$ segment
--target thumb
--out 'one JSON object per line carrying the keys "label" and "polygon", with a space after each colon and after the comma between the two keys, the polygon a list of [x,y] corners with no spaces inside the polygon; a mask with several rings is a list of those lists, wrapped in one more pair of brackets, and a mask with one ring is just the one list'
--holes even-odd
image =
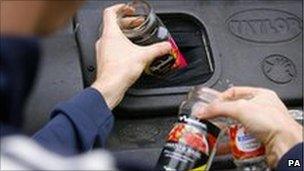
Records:
{"label": "thumb", "polygon": [[159,43],[155,43],[155,44],[144,47],[144,50],[146,54],[146,60],[149,62],[158,57],[163,56],[170,53],[171,51],[171,44],[168,42],[163,42]]}

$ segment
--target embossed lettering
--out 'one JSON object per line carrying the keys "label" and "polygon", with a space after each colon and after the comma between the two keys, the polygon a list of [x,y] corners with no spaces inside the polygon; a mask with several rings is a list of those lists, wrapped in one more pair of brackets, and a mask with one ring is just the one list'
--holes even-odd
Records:
{"label": "embossed lettering", "polygon": [[302,20],[295,15],[284,11],[268,9],[256,9],[254,10],[242,11],[231,16],[228,20],[228,28],[232,34],[240,38],[248,41],[264,43],[274,43],[288,41],[298,36],[302,31]]}

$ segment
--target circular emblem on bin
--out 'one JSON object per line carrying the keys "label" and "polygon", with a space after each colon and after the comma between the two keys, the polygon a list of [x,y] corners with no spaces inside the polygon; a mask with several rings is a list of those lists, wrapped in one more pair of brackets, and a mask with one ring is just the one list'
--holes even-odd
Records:
{"label": "circular emblem on bin", "polygon": [[283,84],[288,83],[293,80],[296,76],[296,69],[294,64],[291,60],[284,56],[278,54],[274,54],[265,58],[262,63],[262,69],[265,76],[272,81],[279,84]]}

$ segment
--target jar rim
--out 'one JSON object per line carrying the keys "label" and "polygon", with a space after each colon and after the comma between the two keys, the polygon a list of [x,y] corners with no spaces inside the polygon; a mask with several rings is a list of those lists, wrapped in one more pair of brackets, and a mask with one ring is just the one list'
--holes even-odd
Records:
{"label": "jar rim", "polygon": [[[154,21],[155,16],[154,11],[150,4],[147,1],[143,0],[134,0],[127,4],[128,6],[132,6],[134,4],[139,2],[145,5],[149,11],[148,10],[148,14],[144,21],[138,26],[134,28],[130,29],[122,29],[123,33],[128,37],[131,38],[139,36],[144,33],[147,29],[146,30],[144,26],[145,26],[149,24],[149,22]],[[122,17],[121,15],[120,17]]]}

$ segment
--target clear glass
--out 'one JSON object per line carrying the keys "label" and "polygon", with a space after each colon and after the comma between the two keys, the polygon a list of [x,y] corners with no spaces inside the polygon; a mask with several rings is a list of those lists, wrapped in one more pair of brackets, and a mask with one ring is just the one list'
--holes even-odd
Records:
{"label": "clear glass", "polygon": [[[182,104],[180,108],[180,112],[187,112],[192,115],[194,115],[198,112],[202,112],[202,108],[207,107],[211,103],[218,99],[219,99],[219,92],[215,90],[202,86],[197,86],[192,88],[190,92],[188,93],[187,100]],[[231,130],[235,130],[235,124],[242,125],[237,122],[231,119],[224,117],[218,117],[213,119],[209,119],[210,122],[222,129],[222,135],[220,135],[217,141],[217,145],[214,149],[215,152],[217,147],[221,144],[225,144],[229,143],[232,149],[236,149],[232,145],[236,143],[236,138],[231,136]],[[241,159],[234,156],[238,156],[241,149],[238,150],[232,150],[232,154],[234,158],[234,161],[237,166],[239,170],[267,170],[267,166],[264,157],[264,153],[257,156],[253,156],[249,158]],[[254,138],[255,137],[250,136],[252,141],[244,142],[242,143],[252,143],[253,139],[258,143],[260,142]],[[263,145],[261,143],[261,147],[253,150],[259,150],[258,152],[263,149]],[[212,161],[213,155],[210,155],[210,162]],[[229,132],[229,136],[225,133]],[[252,155],[250,153],[246,155]],[[209,167],[211,163],[208,164]],[[247,139],[248,137],[249,135],[247,135]]]}
{"label": "clear glass", "polygon": [[249,162],[237,165],[237,169],[235,170],[240,171],[270,171],[270,169],[267,165],[267,164],[265,160],[261,160],[257,162],[253,162],[251,163]]}
{"label": "clear glass", "polygon": [[293,117],[293,119],[299,123],[299,124],[303,125],[303,111],[299,110],[289,110],[289,114]]}
{"label": "clear glass", "polygon": [[[194,116],[203,109],[201,108],[206,108],[210,103],[217,99],[218,99],[219,94],[220,93],[212,89],[202,86],[196,86],[190,90],[187,96],[187,98],[180,106],[179,110],[179,114],[188,114]],[[214,146],[211,150],[207,164],[205,170],[208,171],[210,168],[216,153],[218,147],[222,142],[227,143],[228,141],[227,142],[225,138],[225,134],[227,131],[227,125],[226,118],[222,117],[218,117],[220,118],[212,119],[207,120],[221,129],[221,130],[217,137],[216,138],[216,142]]]}
{"label": "clear glass", "polygon": [[171,43],[172,50],[170,54],[156,59],[145,69],[145,74],[153,75],[161,77],[174,70],[183,68],[187,66],[187,62],[182,54],[179,50],[175,42],[170,34],[168,30],[154,11],[150,4],[143,0],[132,0],[127,6],[122,8],[119,12],[118,19],[118,23],[120,27],[123,32],[133,43],[144,46],[153,44],[159,42],[167,41]]}
{"label": "clear glass", "polygon": [[130,40],[134,41],[134,43],[143,45],[147,42],[143,41],[146,40],[146,36],[150,35],[153,29],[157,28],[162,23],[158,23],[156,19],[157,17],[150,5],[145,1],[139,0],[134,0],[129,3],[127,7],[120,10],[118,19],[119,25],[123,32]]}
{"label": "clear glass", "polygon": [[[206,87],[204,86],[195,86],[195,87],[191,89],[187,96],[187,99],[191,101],[195,101],[200,104],[198,106],[198,104],[192,107],[194,107],[192,115],[196,114],[195,113],[195,112],[199,112],[203,107],[208,107],[206,106],[219,98],[219,96],[218,98],[220,92],[217,91]],[[220,127],[223,129],[225,129],[229,124],[229,119],[225,117],[218,117],[210,120],[211,122]],[[198,108],[200,109],[195,109]]]}

